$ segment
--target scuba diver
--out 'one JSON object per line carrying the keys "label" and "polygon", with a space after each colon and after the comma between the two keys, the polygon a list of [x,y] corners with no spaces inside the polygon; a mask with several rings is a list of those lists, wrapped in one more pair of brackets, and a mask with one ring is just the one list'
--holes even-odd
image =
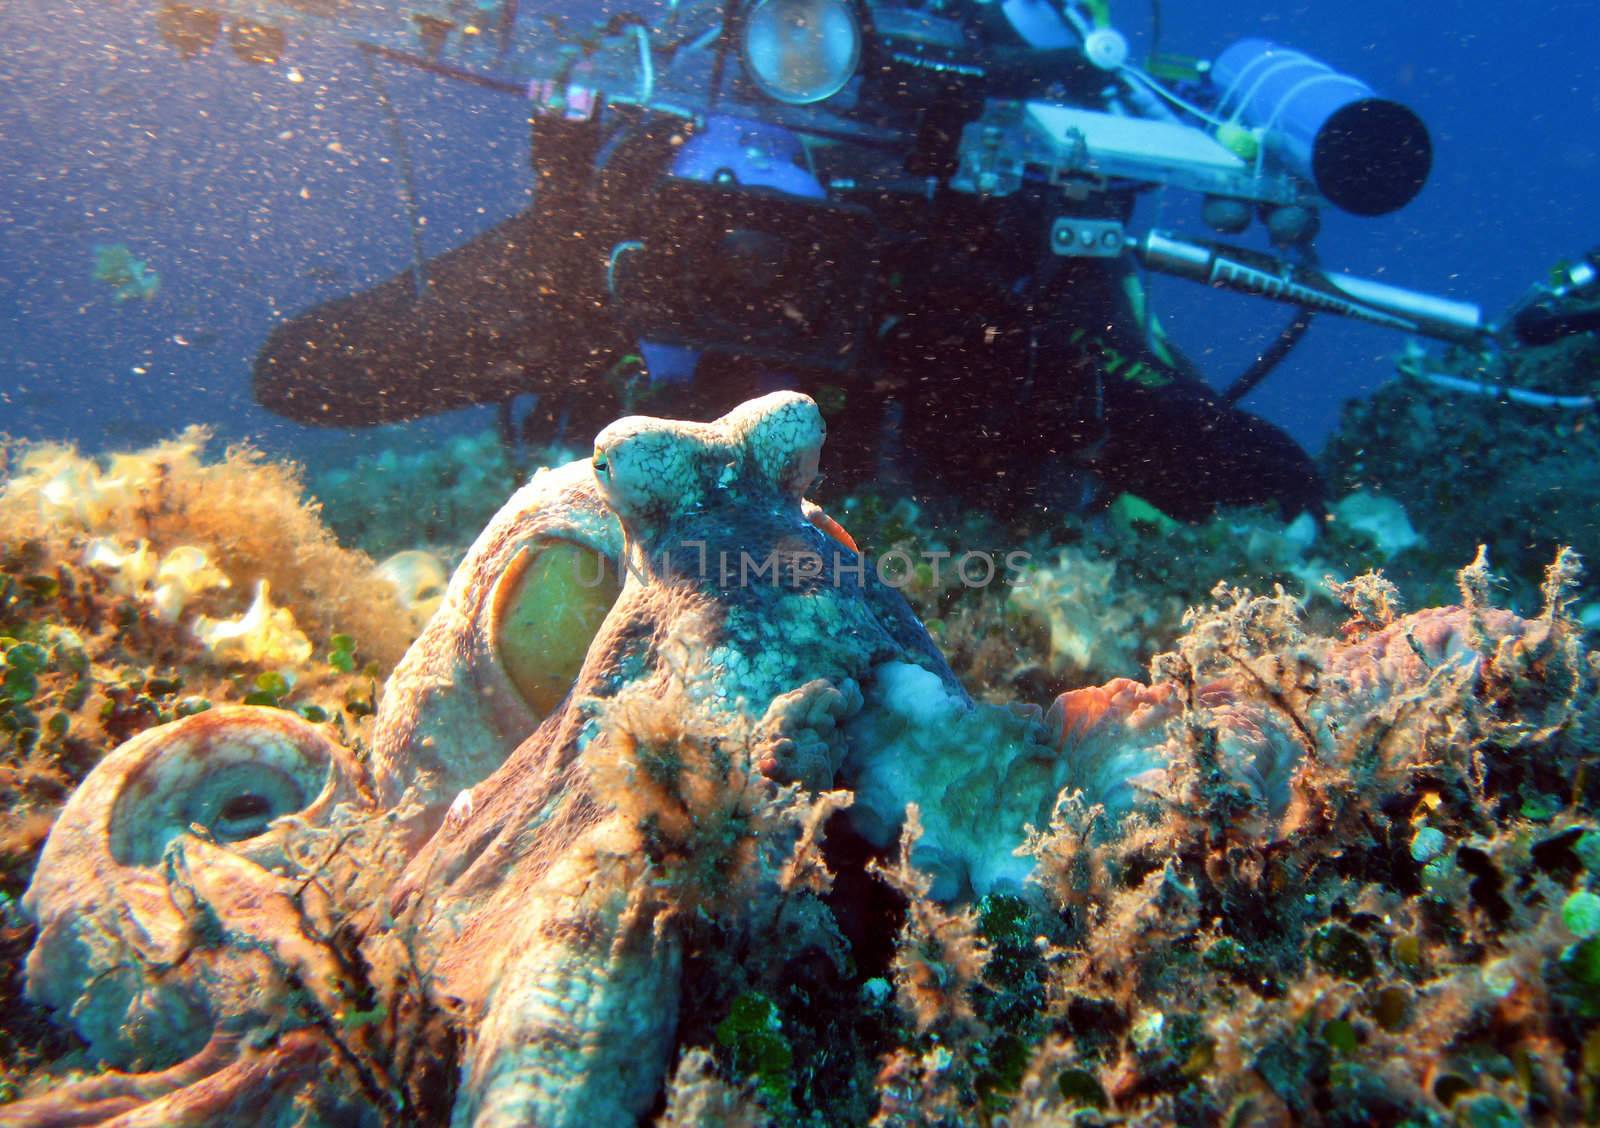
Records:
{"label": "scuba diver", "polygon": [[[585,266],[537,253],[557,244],[554,230],[592,230],[601,214],[590,195],[547,190],[534,208],[428,265],[429,297],[417,303],[409,272],[365,293],[329,302],[282,324],[272,334],[255,364],[255,394],[263,406],[302,422],[349,426],[394,421],[532,392],[540,397],[520,426],[538,437],[587,435],[623,413],[711,419],[755,394],[787,385],[817,398],[829,423],[829,489],[900,476],[916,496],[980,497],[1002,512],[1076,505],[1095,480],[1139,496],[1176,517],[1204,517],[1216,506],[1280,502],[1287,516],[1319,506],[1320,488],[1311,460],[1285,433],[1223,402],[1149,324],[1135,274],[1117,259],[1037,256],[1033,249],[1050,235],[1035,200],[984,202],[956,195],[921,197],[850,219],[874,250],[857,275],[830,264],[804,288],[787,285],[794,266],[784,258],[798,228],[735,228],[744,241],[725,237],[683,289],[704,308],[648,311],[658,337],[641,342],[629,321],[608,316],[606,295],[584,280]],[[847,367],[763,340],[738,348],[695,349],[671,343],[673,314],[686,324],[716,321],[722,308],[822,326],[833,303],[869,303],[874,323],[842,335],[838,346],[868,353]],[[759,131],[744,123],[712,122],[711,137],[737,129],[746,187],[763,172],[749,156]],[[671,245],[682,246],[693,237],[674,231]]]}
{"label": "scuba diver", "polygon": [[1600,244],[1573,261],[1560,263],[1553,271],[1549,282],[1535,287],[1513,310],[1510,325],[1516,344],[1535,347],[1550,345],[1565,338],[1587,333],[1600,333]]}
{"label": "scuba diver", "polygon": [[[255,362],[254,391],[263,406],[302,423],[359,427],[534,394],[524,430],[539,438],[584,436],[625,412],[711,418],[752,395],[786,385],[814,396],[829,422],[829,491],[874,479],[1008,513],[1069,508],[1130,491],[1177,518],[1202,519],[1220,505],[1276,504],[1286,516],[1321,507],[1321,484],[1309,456],[1284,432],[1236,406],[1322,310],[1458,341],[1479,332],[1477,309],[1317,269],[1311,247],[1321,205],[1374,216],[1398,209],[1420,190],[1432,159],[1427,131],[1411,111],[1302,53],[1248,38],[1210,62],[1134,66],[1103,2],[1012,0],[912,6],[873,0],[719,0],[578,16],[500,0],[470,8],[437,0],[405,5],[399,27],[340,20],[335,30],[371,55],[517,94],[532,103],[533,205],[473,240],[364,292],[324,303],[277,326]],[[1252,371],[1218,395],[1163,336],[1145,301],[1140,265],[1297,305],[1295,320]],[[1212,228],[1235,235],[1260,218],[1282,256],[1128,230],[1139,195],[1164,184],[1203,193]],[[259,55],[261,12],[278,10],[285,24],[315,24],[306,5],[218,0]],[[184,6],[165,28],[186,50],[220,29],[218,14]]]}

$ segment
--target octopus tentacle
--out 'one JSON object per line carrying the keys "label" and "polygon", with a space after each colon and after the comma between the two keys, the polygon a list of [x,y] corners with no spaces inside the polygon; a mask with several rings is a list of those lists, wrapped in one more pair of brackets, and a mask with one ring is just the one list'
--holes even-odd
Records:
{"label": "octopus tentacle", "polygon": [[[314,965],[319,957],[289,926],[290,907],[278,896],[298,884],[285,874],[297,867],[294,840],[353,811],[371,810],[370,784],[363,765],[319,729],[288,711],[248,707],[222,707],[149,730],[111,752],[70,799],[51,834],[22,904],[39,924],[39,937],[25,965],[29,996],[67,1016],[97,1056],[115,1065],[164,1064],[201,1051],[219,1014],[255,1013],[253,988],[277,961]],[[253,939],[253,946],[222,946],[224,934]]]}
{"label": "octopus tentacle", "polygon": [[597,827],[571,856],[550,872],[505,939],[506,953],[485,999],[475,1041],[466,1054],[463,1093],[453,1123],[483,1128],[631,1123],[649,1107],[665,1076],[675,1036],[682,953],[677,929],[649,894],[646,868],[635,859],[612,856],[599,877],[590,853],[622,830],[616,822]]}
{"label": "octopus tentacle", "polygon": [[0,1124],[44,1128],[100,1125],[109,1128],[179,1128],[223,1122],[260,1121],[318,1079],[328,1057],[328,1047],[314,1031],[295,1031],[262,1049],[249,1049],[239,1032],[216,1032],[199,1053],[163,1071],[142,1074],[108,1073],[0,1108]]}

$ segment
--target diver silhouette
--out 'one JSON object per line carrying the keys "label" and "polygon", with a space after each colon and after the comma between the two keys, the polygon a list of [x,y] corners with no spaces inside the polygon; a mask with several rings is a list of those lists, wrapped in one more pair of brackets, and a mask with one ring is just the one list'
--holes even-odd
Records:
{"label": "diver silhouette", "polygon": [[[1397,329],[1459,340],[1478,332],[1476,309],[1316,270],[1309,250],[1323,203],[1371,216],[1399,208],[1421,189],[1432,155],[1426,130],[1410,111],[1309,57],[1262,40],[1243,40],[1169,90],[1133,63],[1100,7],[1021,0],[920,11],[871,0],[743,0],[590,23],[568,14],[537,26],[567,46],[507,81],[475,71],[487,51],[499,67],[529,40],[522,8],[476,23],[469,38],[442,14],[417,50],[396,49],[393,34],[356,36],[372,53],[512,92],[532,103],[533,205],[469,242],[364,292],[323,303],[277,326],[253,366],[254,395],[268,409],[307,424],[360,427],[535,394],[525,428],[577,441],[624,412],[712,418],[757,392],[788,386],[813,395],[830,425],[830,491],[876,480],[1006,513],[1075,507],[1130,491],[1178,518],[1200,519],[1222,505],[1276,504],[1287,515],[1320,508],[1322,486],[1311,458],[1285,433],[1235,404],[1299,336],[1309,310],[1366,318]],[[1162,335],[1144,300],[1137,264],[1299,306],[1294,326],[1246,379],[1219,395]],[[1259,217],[1284,257],[1128,230],[1138,195],[1162,184],[1205,193],[1207,223],[1236,235]]]}
{"label": "diver silhouette", "polygon": [[[753,198],[766,214],[703,254],[694,277],[653,280],[681,290],[647,311],[645,331],[610,299],[601,255],[633,231],[671,221],[623,201],[650,172],[644,151],[660,157],[659,139],[642,132],[597,176],[590,138],[578,129],[536,129],[537,204],[427,264],[428,289],[419,299],[410,272],[295,316],[275,329],[254,364],[254,394],[265,407],[299,422],[340,427],[396,422],[534,392],[539,398],[522,426],[578,440],[621,414],[633,412],[712,418],[759,391],[792,386],[822,404],[830,427],[830,490],[898,474],[920,494],[982,500],[998,512],[1076,506],[1090,481],[1105,495],[1131,491],[1177,518],[1200,519],[1218,506],[1277,503],[1287,516],[1320,505],[1320,481],[1308,455],[1280,429],[1222,402],[1175,349],[1147,330],[1133,269],[1125,260],[1040,255],[1054,213],[1038,198],[986,201],[951,191],[823,218],[841,223],[829,270],[787,262],[787,248],[807,241],[818,205],[769,190]],[[680,310],[689,295],[739,308],[729,322],[795,319],[797,304],[817,305],[821,286],[849,324],[834,334],[848,363],[827,363],[810,348],[825,332],[803,334],[805,349],[750,340],[760,333],[728,325],[730,342],[684,354],[639,343],[648,331],[670,339],[672,316],[707,322],[706,310]],[[695,189],[697,196],[749,197],[748,183]],[[658,200],[653,187],[632,198]]]}

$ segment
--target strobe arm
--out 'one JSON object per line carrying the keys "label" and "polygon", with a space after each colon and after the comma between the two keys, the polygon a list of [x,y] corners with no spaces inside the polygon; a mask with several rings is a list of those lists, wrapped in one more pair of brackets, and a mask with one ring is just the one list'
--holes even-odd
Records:
{"label": "strobe arm", "polygon": [[1408,333],[1464,344],[1479,339],[1485,330],[1481,310],[1476,306],[1345,274],[1326,272],[1253,250],[1182,239],[1154,230],[1132,245],[1144,267],[1208,285],[1373,323]]}

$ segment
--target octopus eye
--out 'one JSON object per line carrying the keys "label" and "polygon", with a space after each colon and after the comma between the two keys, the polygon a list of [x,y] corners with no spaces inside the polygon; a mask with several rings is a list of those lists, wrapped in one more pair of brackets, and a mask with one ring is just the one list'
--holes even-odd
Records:
{"label": "octopus eye", "polygon": [[610,465],[606,453],[601,448],[596,448],[592,458],[592,465],[597,476],[603,481],[609,478],[610,472]]}
{"label": "octopus eye", "polygon": [[219,808],[212,830],[218,839],[224,841],[237,841],[261,833],[277,813],[271,800],[257,793],[245,793],[227,799]]}
{"label": "octopus eye", "polygon": [[265,762],[237,762],[223,765],[194,784],[185,801],[185,813],[190,822],[207,827],[219,842],[238,842],[264,833],[273,820],[306,807],[316,790],[277,763]]}
{"label": "octopus eye", "polygon": [[526,704],[541,717],[548,715],[562,702],[576,677],[593,640],[622,587],[615,568],[603,554],[569,541],[549,541],[520,556],[497,585],[493,611],[494,646],[502,669]]}
{"label": "octopus eye", "polygon": [[258,818],[270,810],[270,802],[261,796],[251,793],[247,793],[229,799],[222,806],[219,812],[219,818],[231,821]]}
{"label": "octopus eye", "polygon": [[328,788],[337,750],[320,730],[289,712],[244,706],[223,706],[147,731],[113,754],[131,765],[113,802],[105,830],[107,851],[118,865],[144,867],[159,865],[169,843],[202,827],[221,844],[243,843],[268,832],[275,821],[307,811]]}

